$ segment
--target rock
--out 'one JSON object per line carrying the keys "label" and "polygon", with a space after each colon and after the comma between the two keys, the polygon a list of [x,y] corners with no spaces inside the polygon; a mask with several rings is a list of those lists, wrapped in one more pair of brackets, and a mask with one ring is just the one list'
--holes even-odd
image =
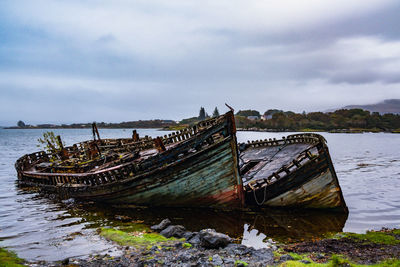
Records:
{"label": "rock", "polygon": [[316,256],[316,259],[321,259],[319,260],[324,259],[325,259],[325,256],[321,254],[316,254],[315,258]]}
{"label": "rock", "polygon": [[195,234],[195,233],[188,231],[184,233],[183,237],[187,240],[188,240],[194,236]]}
{"label": "rock", "polygon": [[258,262],[261,262],[263,266],[273,263],[274,257],[273,253],[271,249],[263,248],[262,249],[254,250],[251,253],[251,258]]}
{"label": "rock", "polygon": [[199,245],[201,243],[199,234],[198,233],[194,233],[194,234],[189,240],[188,238],[188,243],[189,243],[195,246]]}
{"label": "rock", "polygon": [[152,230],[157,231],[161,231],[165,229],[165,228],[171,224],[171,222],[168,218],[163,220],[157,225],[154,225],[150,227]]}
{"label": "rock", "polygon": [[204,258],[199,258],[197,262],[197,266],[211,266],[211,265],[208,259]]}
{"label": "rock", "polygon": [[223,262],[222,258],[217,254],[216,254],[212,256],[212,260],[211,263],[215,266],[222,266]]}
{"label": "rock", "polygon": [[67,258],[61,261],[62,266],[63,265],[68,265],[70,260],[68,259],[70,258]]}
{"label": "rock", "polygon": [[72,198],[67,199],[61,201],[61,202],[68,205],[68,204],[72,204],[76,201]]}
{"label": "rock", "polygon": [[225,249],[229,254],[234,255],[238,255],[242,256],[243,255],[252,254],[255,249],[252,247],[248,247],[244,245],[238,244],[229,244]]}
{"label": "rock", "polygon": [[194,260],[194,258],[192,254],[188,251],[184,251],[184,252],[177,256],[178,260],[184,263]]}
{"label": "rock", "polygon": [[307,260],[300,260],[301,263],[306,264],[311,264],[311,262]]}
{"label": "rock", "polygon": [[280,261],[285,261],[294,260],[294,259],[291,255],[287,254],[285,254],[280,257]]}
{"label": "rock", "polygon": [[174,237],[179,238],[183,237],[183,236],[185,232],[185,227],[181,225],[171,225],[169,226],[160,232],[160,234],[167,238]]}
{"label": "rock", "polygon": [[177,248],[182,248],[183,243],[182,242],[178,242],[174,244],[174,247]]}
{"label": "rock", "polygon": [[224,234],[216,232],[214,229],[204,229],[199,232],[200,244],[202,247],[207,248],[216,248],[225,247],[231,242],[231,238],[228,236]]}
{"label": "rock", "polygon": [[229,265],[227,266],[234,265],[235,264],[235,260],[231,258],[228,258],[224,259],[224,261],[225,265]]}
{"label": "rock", "polygon": [[116,215],[115,214],[114,219],[124,222],[127,222],[132,220],[131,217],[123,215]]}

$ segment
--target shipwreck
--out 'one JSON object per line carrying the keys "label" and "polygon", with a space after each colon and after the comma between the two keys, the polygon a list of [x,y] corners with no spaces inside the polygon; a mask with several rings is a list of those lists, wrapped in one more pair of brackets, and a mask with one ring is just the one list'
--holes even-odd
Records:
{"label": "shipwreck", "polygon": [[93,127],[93,139],[66,147],[62,147],[53,153],[42,151],[22,156],[15,164],[18,175],[18,183],[22,186],[33,186],[45,191],[55,193],[64,198],[73,198],[118,204],[142,206],[189,207],[211,207],[227,209],[242,209],[264,206],[320,208],[347,210],[340,186],[329,153],[325,138],[316,134],[299,134],[287,136],[281,140],[259,140],[241,144],[237,144],[235,121],[233,110],[221,116],[202,121],[191,127],[166,135],[153,138],[147,136],[140,138],[135,130],[131,138],[111,139],[101,139],[95,123]]}

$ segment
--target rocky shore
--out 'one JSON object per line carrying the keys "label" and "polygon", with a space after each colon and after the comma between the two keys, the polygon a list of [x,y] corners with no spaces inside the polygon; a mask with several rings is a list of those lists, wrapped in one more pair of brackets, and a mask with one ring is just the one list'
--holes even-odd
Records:
{"label": "rocky shore", "polygon": [[119,229],[109,227],[99,228],[99,234],[105,238],[116,243],[121,252],[121,256],[98,255],[77,259],[68,259],[58,262],[28,262],[11,265],[3,264],[0,259],[0,266],[82,266],[87,267],[110,266],[233,266],[346,266],[358,266],[366,264],[372,266],[400,266],[400,230],[394,229],[383,229],[379,231],[370,231],[365,234],[339,233],[325,239],[292,244],[278,244],[269,239],[265,243],[265,248],[257,249],[240,244],[234,239],[225,234],[217,232],[212,229],[204,229],[198,232],[187,231],[183,225],[172,225],[170,219],[164,219],[160,224],[149,227],[142,224],[133,224],[129,228]]}

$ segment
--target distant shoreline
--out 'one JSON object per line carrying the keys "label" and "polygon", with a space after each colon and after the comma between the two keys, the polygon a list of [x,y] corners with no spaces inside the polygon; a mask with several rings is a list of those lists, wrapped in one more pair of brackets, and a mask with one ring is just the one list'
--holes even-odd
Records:
{"label": "distant shoreline", "polygon": [[[391,131],[386,131],[374,129],[335,129],[331,130],[309,129],[273,129],[251,128],[237,128],[237,131],[244,132],[268,132],[272,133],[281,132],[314,132],[337,133],[355,134],[364,133],[400,133],[400,131],[395,130]],[[23,130],[40,129],[44,130],[65,129],[91,129],[91,127],[50,127],[52,128],[46,127],[4,127],[0,129]],[[162,131],[177,131],[181,129],[175,128],[168,129],[170,128],[150,127],[99,127],[99,129],[152,129]]]}
{"label": "distant shoreline", "polygon": [[274,129],[270,129],[252,128],[245,129],[243,128],[238,128],[237,131],[241,131],[262,132],[310,132],[315,132],[336,133],[346,133],[350,134],[363,133],[400,133],[400,131],[392,130],[394,131],[387,131],[372,129],[336,129],[330,130],[310,129],[277,129],[279,130]]}

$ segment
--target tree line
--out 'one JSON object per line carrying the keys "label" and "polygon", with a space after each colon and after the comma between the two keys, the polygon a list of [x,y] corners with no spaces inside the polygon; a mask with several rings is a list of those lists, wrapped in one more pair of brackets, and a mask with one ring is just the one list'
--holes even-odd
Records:
{"label": "tree line", "polygon": [[[332,112],[322,113],[324,112],[297,113],[290,111],[285,112],[281,110],[271,109],[264,112],[264,117],[262,120],[259,112],[254,110],[247,110],[236,112],[236,126],[239,128],[253,128],[280,130],[285,130],[300,131],[306,129],[328,131],[338,129],[362,129],[380,131],[391,131],[400,129],[400,114],[380,114],[377,112],[371,112],[361,109],[342,109]],[[248,119],[249,116],[256,116],[261,119],[252,120]]]}

